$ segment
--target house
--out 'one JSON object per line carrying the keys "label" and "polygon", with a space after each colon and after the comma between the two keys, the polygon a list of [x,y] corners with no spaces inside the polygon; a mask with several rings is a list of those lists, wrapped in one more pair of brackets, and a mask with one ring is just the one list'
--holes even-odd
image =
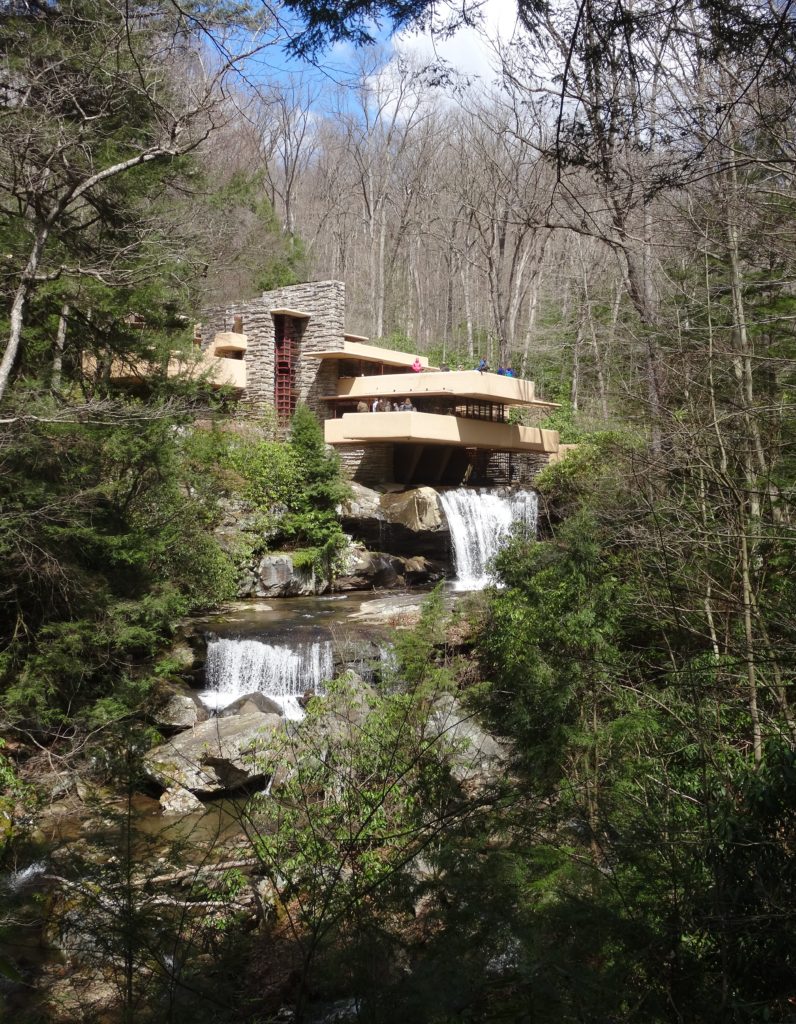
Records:
{"label": "house", "polygon": [[[273,405],[280,420],[287,422],[299,401],[310,406],[324,423],[325,441],[337,449],[349,478],[368,485],[388,483],[444,485],[504,483],[527,480],[560,451],[558,432],[511,422],[511,409],[535,410],[540,420],[554,406],[536,398],[534,382],[471,369],[450,371],[429,366],[425,357],[370,345],[367,338],[345,332],[345,285],[337,280],[294,285],[263,293],[260,298],[206,311],[202,332],[203,366],[219,361],[217,381],[231,380],[233,370],[242,402]],[[412,369],[419,358],[421,372]],[[373,406],[390,411],[372,412]]]}

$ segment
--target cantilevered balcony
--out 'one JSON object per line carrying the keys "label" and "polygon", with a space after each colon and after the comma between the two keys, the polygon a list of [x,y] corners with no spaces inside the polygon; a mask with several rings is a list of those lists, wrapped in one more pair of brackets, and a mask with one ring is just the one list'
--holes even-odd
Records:
{"label": "cantilevered balcony", "polygon": [[413,411],[348,413],[337,419],[326,420],[324,427],[326,443],[334,445],[348,444],[399,443],[439,445],[510,452],[556,453],[559,446],[558,432],[515,424]]}
{"label": "cantilevered balcony", "polygon": [[[204,379],[214,388],[228,386],[242,391],[247,385],[247,373],[245,361],[239,358],[221,358],[204,353],[195,356],[173,353],[164,369],[168,377],[183,377],[190,380]],[[110,379],[116,383],[141,384],[164,372],[163,364],[145,359],[127,359],[117,358],[112,361],[110,371]],[[89,355],[83,357],[83,370],[88,375],[95,375],[97,368],[97,360]]]}
{"label": "cantilevered balcony", "polygon": [[248,340],[247,335],[237,332],[217,332],[211,347],[212,354],[218,357],[225,357],[229,356],[240,359],[247,350],[247,344]]}
{"label": "cantilevered balcony", "polygon": [[382,348],[368,344],[358,340],[349,340],[359,336],[345,335],[341,346],[320,351],[310,351],[306,352],[306,357],[322,360],[334,359],[357,363],[377,365],[411,370],[414,360],[418,359],[424,370],[430,369],[427,357],[400,351]]}
{"label": "cantilevered balcony", "polygon": [[408,374],[386,374],[374,376],[339,377],[336,394],[327,396],[328,401],[343,400],[351,401],[381,399],[437,397],[507,406],[528,406],[546,409],[555,408],[555,404],[536,399],[534,382],[527,380],[471,370],[444,372],[438,371]]}

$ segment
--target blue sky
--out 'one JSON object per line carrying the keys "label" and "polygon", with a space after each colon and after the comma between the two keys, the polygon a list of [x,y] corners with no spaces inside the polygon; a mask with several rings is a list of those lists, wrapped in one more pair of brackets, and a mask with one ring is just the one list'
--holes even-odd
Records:
{"label": "blue sky", "polygon": [[[424,61],[445,60],[456,71],[490,81],[494,76],[490,63],[491,57],[489,40],[499,36],[505,40],[515,31],[517,23],[516,0],[485,0],[482,9],[482,25],[478,28],[462,28],[447,40],[435,40],[429,32],[417,33],[403,32],[393,36],[384,27],[375,34],[379,44],[388,54],[400,52],[413,55]],[[289,56],[282,46],[268,47],[257,60],[257,77],[281,80],[290,75],[299,75],[320,83],[343,84],[356,72],[356,53],[350,43],[340,43],[318,57],[315,65]]]}

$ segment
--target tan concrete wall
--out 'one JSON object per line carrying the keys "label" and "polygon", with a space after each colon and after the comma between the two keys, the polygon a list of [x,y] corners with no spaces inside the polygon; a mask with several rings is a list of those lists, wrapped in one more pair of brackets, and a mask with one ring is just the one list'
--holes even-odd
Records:
{"label": "tan concrete wall", "polygon": [[380,442],[402,442],[428,444],[447,444],[456,446],[520,452],[525,451],[556,452],[559,444],[557,432],[534,427],[418,412],[385,412],[381,413],[348,413],[338,419],[327,420],[325,424],[325,441],[332,445],[367,441]]}
{"label": "tan concrete wall", "polygon": [[[246,363],[239,359],[217,357],[204,352],[186,356],[176,354],[170,358],[166,370],[167,377],[185,376],[193,381],[204,377],[211,386],[230,386],[242,391],[247,385]],[[112,380],[134,382],[143,381],[163,371],[159,364],[146,360],[132,360],[114,359],[111,365],[110,376]],[[84,372],[89,375],[96,373],[97,360],[92,356],[85,355],[82,362]]]}
{"label": "tan concrete wall", "polygon": [[537,403],[534,382],[515,378],[510,378],[488,373],[482,374],[476,371],[452,371],[448,372],[429,372],[406,374],[388,374],[373,376],[340,378],[337,390],[339,396],[353,398],[442,396],[485,401],[507,405],[540,405],[547,409],[551,403]]}

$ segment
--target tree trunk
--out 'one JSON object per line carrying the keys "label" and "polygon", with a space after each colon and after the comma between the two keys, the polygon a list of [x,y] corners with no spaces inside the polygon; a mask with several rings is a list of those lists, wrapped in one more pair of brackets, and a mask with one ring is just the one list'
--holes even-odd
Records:
{"label": "tree trunk", "polygon": [[474,346],[474,334],[471,299],[469,267],[464,260],[460,270],[461,275],[463,294],[466,325],[467,351],[471,364],[475,357]]}
{"label": "tree trunk", "polygon": [[63,356],[67,330],[67,319],[70,309],[69,305],[65,303],[61,309],[55,341],[54,348],[53,363],[51,381],[51,387],[55,390],[60,390]]}
{"label": "tree trunk", "polygon": [[12,301],[8,342],[0,366],[0,402],[4,396],[19,349],[24,318],[24,309],[35,281],[41,258],[49,233],[49,225],[41,225],[38,230],[26,265],[21,276]]}

